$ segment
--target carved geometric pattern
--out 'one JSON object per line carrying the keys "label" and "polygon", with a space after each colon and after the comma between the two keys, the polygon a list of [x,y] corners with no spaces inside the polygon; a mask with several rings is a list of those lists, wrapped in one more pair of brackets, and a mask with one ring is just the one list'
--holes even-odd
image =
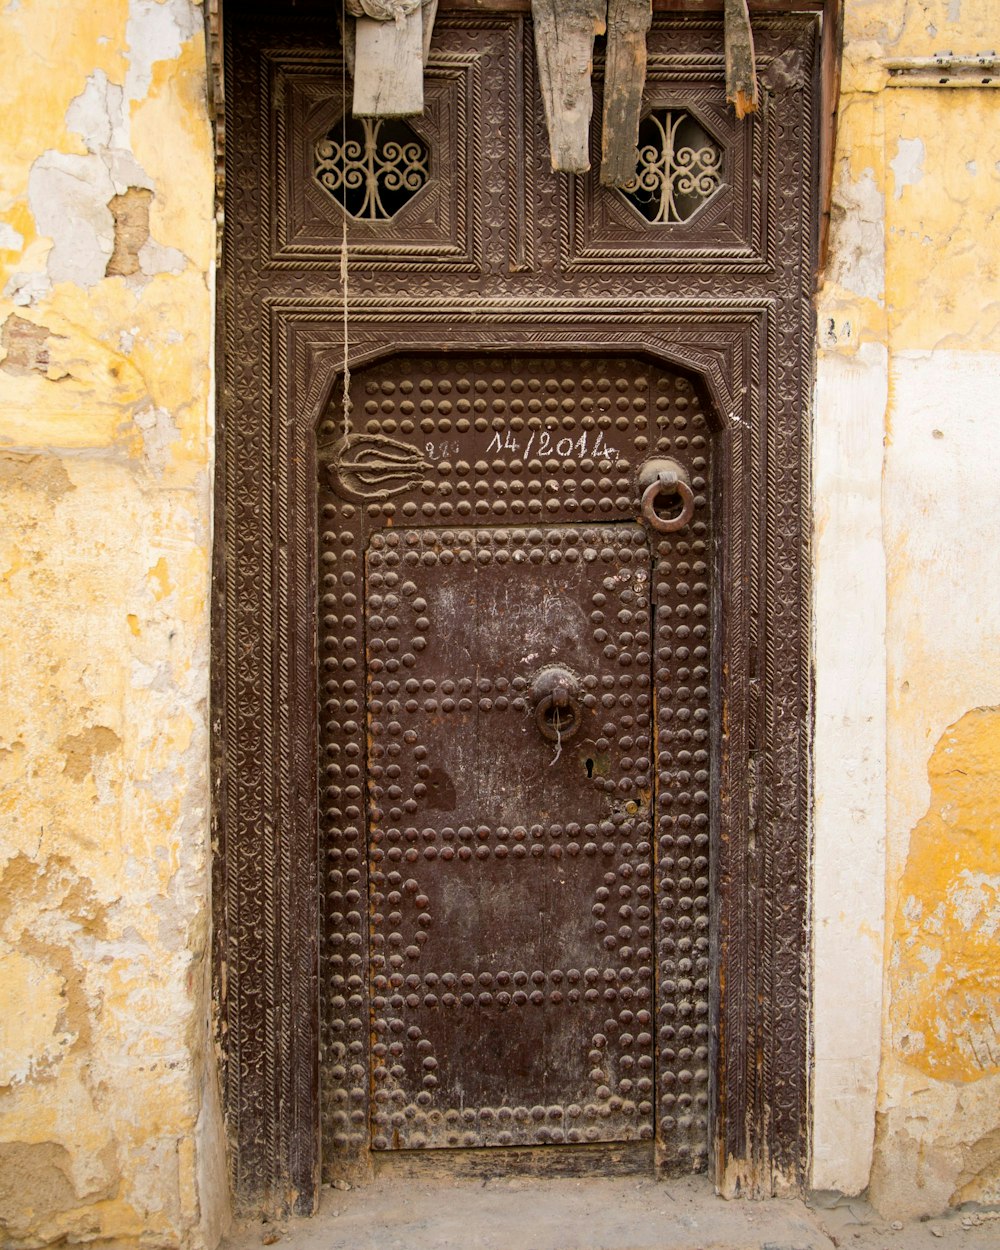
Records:
{"label": "carved geometric pattern", "polygon": [[429,149],[403,118],[359,118],[343,116],[316,145],[314,173],[317,181],[345,210],[351,217],[375,221],[392,219],[426,182],[429,175]]}
{"label": "carved geometric pattern", "polygon": [[722,150],[707,131],[686,110],[654,110],[642,118],[639,126],[637,167],[635,181],[620,193],[651,223],[685,222],[712,197],[722,184]]}
{"label": "carved geometric pattern", "polygon": [[[347,216],[347,234],[352,257],[385,270],[422,268],[477,273],[483,264],[483,226],[498,210],[504,215],[508,265],[517,272],[529,269],[533,253],[532,137],[525,135],[519,119],[531,66],[531,49],[525,45],[523,17],[484,15],[458,23],[445,13],[437,24],[433,53],[424,75],[424,113],[405,123],[421,145],[434,153],[434,175],[411,200],[396,209],[391,233],[367,215]],[[340,121],[349,110],[350,79],[325,30],[313,46],[268,46],[261,50],[259,68],[259,146],[262,170],[260,191],[267,210],[262,216],[261,262],[305,271],[338,266],[344,222],[340,204],[316,181],[316,142],[339,140]],[[509,198],[504,184],[512,182]]]}
{"label": "carved geometric pattern", "polygon": [[[661,268],[665,261],[684,270],[763,274],[773,271],[774,178],[774,133],[769,96],[764,92],[760,112],[739,123],[717,89],[724,68],[721,56],[685,50],[665,40],[665,28],[654,23],[649,38],[649,57],[640,141],[648,186],[636,200],[630,192],[600,187],[597,173],[600,157],[599,127],[592,128],[592,173],[566,181],[561,258],[565,273],[598,268],[610,273]],[[673,189],[679,177],[686,182],[692,171],[677,170],[671,180],[665,161],[671,150],[670,129],[662,131],[655,121],[668,116],[682,127],[677,146],[705,153],[709,165],[695,195],[686,194],[673,208],[660,192]],[[770,61],[763,49],[758,63],[764,74]]]}

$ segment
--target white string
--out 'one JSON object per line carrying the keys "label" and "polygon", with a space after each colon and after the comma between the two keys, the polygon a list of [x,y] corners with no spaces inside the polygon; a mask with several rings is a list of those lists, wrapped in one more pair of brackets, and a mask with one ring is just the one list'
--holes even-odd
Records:
{"label": "white string", "polygon": [[554,766],[561,756],[561,717],[557,708],[554,720],[556,733],[556,750],[553,758],[548,767]]}

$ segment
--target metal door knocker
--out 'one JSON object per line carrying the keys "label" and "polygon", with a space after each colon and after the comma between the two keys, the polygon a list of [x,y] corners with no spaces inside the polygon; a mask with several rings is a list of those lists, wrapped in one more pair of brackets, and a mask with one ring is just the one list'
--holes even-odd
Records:
{"label": "metal door knocker", "polygon": [[[641,517],[655,531],[665,533],[675,532],[688,526],[694,511],[694,494],[687,469],[677,461],[669,458],[656,458],[646,462],[640,471],[639,484],[642,490],[641,503]],[[663,516],[657,509],[679,499],[680,511],[674,515]]]}
{"label": "metal door knocker", "polygon": [[577,677],[567,669],[557,664],[541,669],[533,678],[531,691],[535,706],[535,721],[541,735],[548,741],[559,742],[564,741],[576,733],[580,726],[581,720],[578,698],[579,686]]}

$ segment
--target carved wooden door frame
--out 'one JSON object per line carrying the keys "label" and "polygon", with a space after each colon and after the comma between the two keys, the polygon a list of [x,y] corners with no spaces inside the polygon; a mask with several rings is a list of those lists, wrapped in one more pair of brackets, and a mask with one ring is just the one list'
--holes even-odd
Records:
{"label": "carved wooden door frame", "polygon": [[[818,181],[799,206],[804,266],[795,324],[778,326],[772,293],[599,295],[560,307],[550,298],[470,302],[435,311],[417,299],[364,295],[351,302],[351,368],[391,353],[426,349],[556,351],[576,348],[635,353],[692,371],[701,378],[725,427],[718,444],[728,488],[722,498],[724,606],[719,615],[725,660],[719,692],[727,761],[718,779],[714,936],[717,979],[710,1167],[724,1192],[758,1194],[806,1184],[810,1109],[809,744],[811,736],[809,423],[813,367],[812,285],[829,160],[820,158],[819,116],[833,107],[837,42],[836,4],[751,5],[770,13],[811,8],[826,15],[814,76],[816,108],[797,141]],[[306,361],[332,349],[342,331],[332,302],[283,292],[262,300],[259,326],[241,325],[231,287],[236,266],[231,234],[223,249],[214,589],[214,901],[218,1026],[234,1192],[241,1210],[313,1210],[319,1190],[319,856],[316,801],[315,558],[316,423],[337,371],[309,393],[297,391]],[[217,109],[222,120],[221,21],[217,2],[208,14]],[[261,378],[240,348],[247,332],[259,335]],[[665,7],[715,12],[722,0],[671,1]],[[249,406],[242,397],[260,385],[278,401]]]}

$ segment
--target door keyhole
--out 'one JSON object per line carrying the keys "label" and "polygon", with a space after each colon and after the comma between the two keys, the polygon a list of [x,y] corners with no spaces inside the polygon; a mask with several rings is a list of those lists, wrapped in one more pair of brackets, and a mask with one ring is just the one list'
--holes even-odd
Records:
{"label": "door keyhole", "polygon": [[593,778],[594,766],[594,760],[588,757],[585,761],[585,766],[588,779]]}

